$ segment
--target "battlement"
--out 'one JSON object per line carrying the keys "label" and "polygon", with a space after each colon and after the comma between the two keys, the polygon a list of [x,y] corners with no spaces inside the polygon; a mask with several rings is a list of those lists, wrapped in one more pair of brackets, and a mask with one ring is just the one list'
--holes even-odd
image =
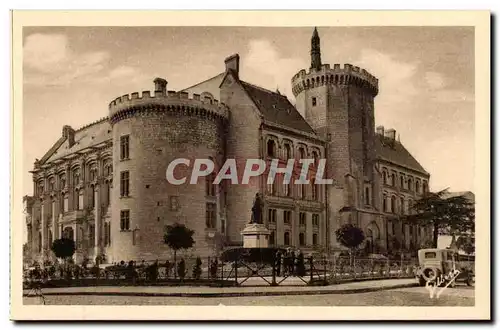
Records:
{"label": "battlement", "polygon": [[307,71],[303,69],[293,76],[292,81],[293,92],[295,96],[305,89],[312,88],[326,84],[345,85],[354,85],[371,89],[374,95],[378,94],[378,79],[367,71],[357,66],[350,64],[344,64],[342,67],[341,64],[334,64],[333,68],[328,64],[323,64],[319,70],[312,68]]}
{"label": "battlement", "polygon": [[143,91],[141,95],[137,92],[124,95],[117,98],[110,102],[109,107],[109,117],[112,123],[116,122],[123,113],[132,111],[143,110],[149,111],[154,110],[163,111],[167,110],[169,111],[176,110],[192,112],[201,114],[212,115],[228,119],[228,107],[223,103],[209,96],[204,95],[202,98],[200,94],[190,94],[187,92],[165,91],[157,91],[153,93],[150,91]]}

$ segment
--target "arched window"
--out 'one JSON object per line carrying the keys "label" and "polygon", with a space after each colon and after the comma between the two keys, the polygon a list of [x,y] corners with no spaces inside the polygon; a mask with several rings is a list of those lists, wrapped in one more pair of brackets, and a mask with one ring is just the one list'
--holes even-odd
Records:
{"label": "arched window", "polygon": [[41,252],[42,250],[42,236],[41,232],[38,232],[38,252]]}
{"label": "arched window", "polygon": [[80,183],[80,175],[79,170],[75,169],[73,173],[73,185],[76,186]]}
{"label": "arched window", "polygon": [[305,246],[305,235],[304,233],[300,233],[299,236],[299,245],[301,246]]}
{"label": "arched window", "polygon": [[53,237],[52,230],[49,229],[48,232],[48,245],[49,249],[50,249],[52,245]]}
{"label": "arched window", "polygon": [[65,227],[62,234],[63,236],[63,238],[65,238],[69,239],[74,240],[74,231],[72,227]]}
{"label": "arched window", "polygon": [[285,159],[287,160],[293,158],[292,155],[291,146],[287,143],[286,142],[284,149],[285,147]]}
{"label": "arched window", "polygon": [[290,234],[289,232],[285,232],[284,235],[284,244],[285,246],[289,246],[290,244]]}
{"label": "arched window", "polygon": [[90,182],[92,182],[96,180],[97,178],[97,169],[94,165],[89,171],[89,178]]}
{"label": "arched window", "polygon": [[386,184],[387,184],[387,174],[384,170],[382,174],[383,179],[383,183]]}
{"label": "arched window", "polygon": [[313,246],[317,246],[318,244],[318,235],[319,234],[315,233],[312,236]]}
{"label": "arched window", "polygon": [[283,186],[283,190],[284,194],[286,197],[290,197],[291,195],[290,183],[284,183]]}
{"label": "arched window", "polygon": [[312,199],[316,201],[319,199],[318,189],[318,185],[315,183],[315,179],[311,179],[312,196]]}
{"label": "arched window", "polygon": [[426,181],[424,181],[423,184],[423,192],[424,194],[428,192],[428,185]]}
{"label": "arched window", "polygon": [[395,196],[391,196],[391,211],[392,213],[396,213],[396,198]]}
{"label": "arched window", "polygon": [[408,190],[411,191],[412,191],[413,187],[412,186],[413,183],[411,178],[408,178],[407,182],[408,186]]}
{"label": "arched window", "polygon": [[52,176],[49,180],[49,191],[54,191],[55,189],[55,178],[53,177]]}
{"label": "arched window", "polygon": [[405,197],[400,197],[400,213],[404,214],[406,211],[405,203],[404,198]]}
{"label": "arched window", "polygon": [[300,147],[299,150],[299,155],[300,159],[305,159],[306,157],[306,153],[304,148],[302,147]]}
{"label": "arched window", "polygon": [[94,185],[92,185],[91,188],[91,208],[95,208],[96,206],[96,190]]}
{"label": "arched window", "polygon": [[267,153],[268,157],[275,157],[276,149],[276,144],[274,140],[270,139],[269,139],[267,143]]}
{"label": "arched window", "polygon": [[417,193],[420,193],[420,181],[417,180],[415,183],[415,189]]}
{"label": "arched window", "polygon": [[388,211],[387,204],[387,195],[384,195],[383,198],[383,211],[386,212]]}
{"label": "arched window", "polygon": [[312,153],[314,161],[314,165],[317,166],[318,166],[319,158],[318,153],[315,151],[312,152]]}
{"label": "arched window", "polygon": [[404,188],[404,177],[402,176],[400,176],[400,188]]}
{"label": "arched window", "polygon": [[391,184],[392,186],[396,186],[396,175],[393,173],[391,176]]}

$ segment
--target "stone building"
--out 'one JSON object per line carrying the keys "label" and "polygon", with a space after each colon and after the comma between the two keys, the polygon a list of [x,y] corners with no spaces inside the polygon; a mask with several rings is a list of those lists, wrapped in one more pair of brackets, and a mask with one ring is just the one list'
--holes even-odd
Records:
{"label": "stone building", "polygon": [[[33,171],[34,195],[30,200],[27,222],[29,247],[34,258],[50,258],[50,244],[54,239],[65,236],[73,238],[77,244],[76,260],[103,255],[107,261],[165,259],[171,253],[163,243],[164,226],[177,222],[195,230],[193,254],[208,255],[215,253],[223,245],[241,245],[241,231],[250,218],[250,211],[257,191],[264,195],[264,222],[271,231],[270,245],[293,246],[306,250],[339,249],[334,232],[341,224],[351,222],[362,228],[367,237],[365,247],[368,252],[375,253],[402,246],[409,248],[423,240],[426,233],[425,229],[403,226],[397,219],[398,214],[407,210],[409,204],[427,189],[430,176],[397,139],[394,130],[374,129],[374,99],[378,93],[378,80],[366,71],[350,64],[330,66],[321,62],[320,40],[316,28],[311,41],[311,68],[299,71],[291,80],[296,102],[295,107],[287,97],[244,81],[239,73],[239,58],[237,54],[226,58],[224,72],[200,83],[177,92],[168,90],[166,79],[154,79],[155,90],[118,97],[109,104],[107,117],[76,130],[68,126],[63,127],[61,137],[43,157],[35,162]],[[192,165],[196,158],[209,158],[219,167],[228,159],[236,159],[238,173],[242,173],[247,159],[264,159],[269,165],[272,159],[311,159],[315,170],[319,159],[326,159],[326,177],[333,179],[333,184],[284,184],[281,177],[270,186],[263,175],[245,184],[231,184],[226,180],[217,185],[212,184],[215,173],[190,184],[173,185],[166,181],[166,167],[177,158],[189,159]],[[188,168],[178,167],[177,176],[189,175]]]}

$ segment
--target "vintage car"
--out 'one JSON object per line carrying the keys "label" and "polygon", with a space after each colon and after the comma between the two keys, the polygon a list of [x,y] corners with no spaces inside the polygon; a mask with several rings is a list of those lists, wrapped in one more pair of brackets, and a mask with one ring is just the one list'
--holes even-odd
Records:
{"label": "vintage car", "polygon": [[457,281],[464,281],[468,286],[472,286],[474,282],[474,269],[473,264],[458,261],[458,254],[456,251],[449,249],[439,249],[433,248],[431,249],[422,249],[418,251],[418,256],[419,266],[416,272],[416,278],[421,286],[425,286],[428,282],[440,286],[448,285],[453,287]]}

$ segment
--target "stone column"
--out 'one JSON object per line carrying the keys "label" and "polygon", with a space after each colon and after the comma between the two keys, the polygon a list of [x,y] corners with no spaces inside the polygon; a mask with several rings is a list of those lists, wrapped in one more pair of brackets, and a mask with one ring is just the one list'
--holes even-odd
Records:
{"label": "stone column", "polygon": [[38,252],[36,242],[38,238],[37,236],[36,215],[36,211],[35,204],[37,203],[33,203],[31,214],[32,215],[31,222],[31,243],[30,241],[31,247],[31,256],[34,261]]}
{"label": "stone column", "polygon": [[313,235],[313,231],[312,214],[308,212],[306,212],[306,233],[305,242],[306,246],[309,245],[311,245],[312,247],[313,242],[313,238],[312,240]]}
{"label": "stone column", "polygon": [[298,203],[295,207],[291,221],[291,229],[292,227],[290,244],[295,247],[298,246],[299,225],[299,213],[300,215]]}
{"label": "stone column", "polygon": [[102,214],[101,199],[100,192],[100,188],[98,184],[97,186],[96,184],[94,193],[95,195],[95,206],[94,210],[95,214],[95,237],[94,250],[95,248],[94,256],[96,257],[100,255],[101,253],[101,238]]}
{"label": "stone column", "polygon": [[73,196],[74,190],[73,188],[74,184],[72,174],[70,170],[69,164],[66,164],[65,172],[67,197],[68,199],[68,209],[65,211],[69,211],[73,210]]}
{"label": "stone column", "polygon": [[41,252],[41,257],[42,261],[45,261],[47,237],[47,222],[46,215],[47,217],[46,211],[47,207],[46,202],[43,198],[41,204],[41,240],[42,238],[41,247],[42,247]]}

